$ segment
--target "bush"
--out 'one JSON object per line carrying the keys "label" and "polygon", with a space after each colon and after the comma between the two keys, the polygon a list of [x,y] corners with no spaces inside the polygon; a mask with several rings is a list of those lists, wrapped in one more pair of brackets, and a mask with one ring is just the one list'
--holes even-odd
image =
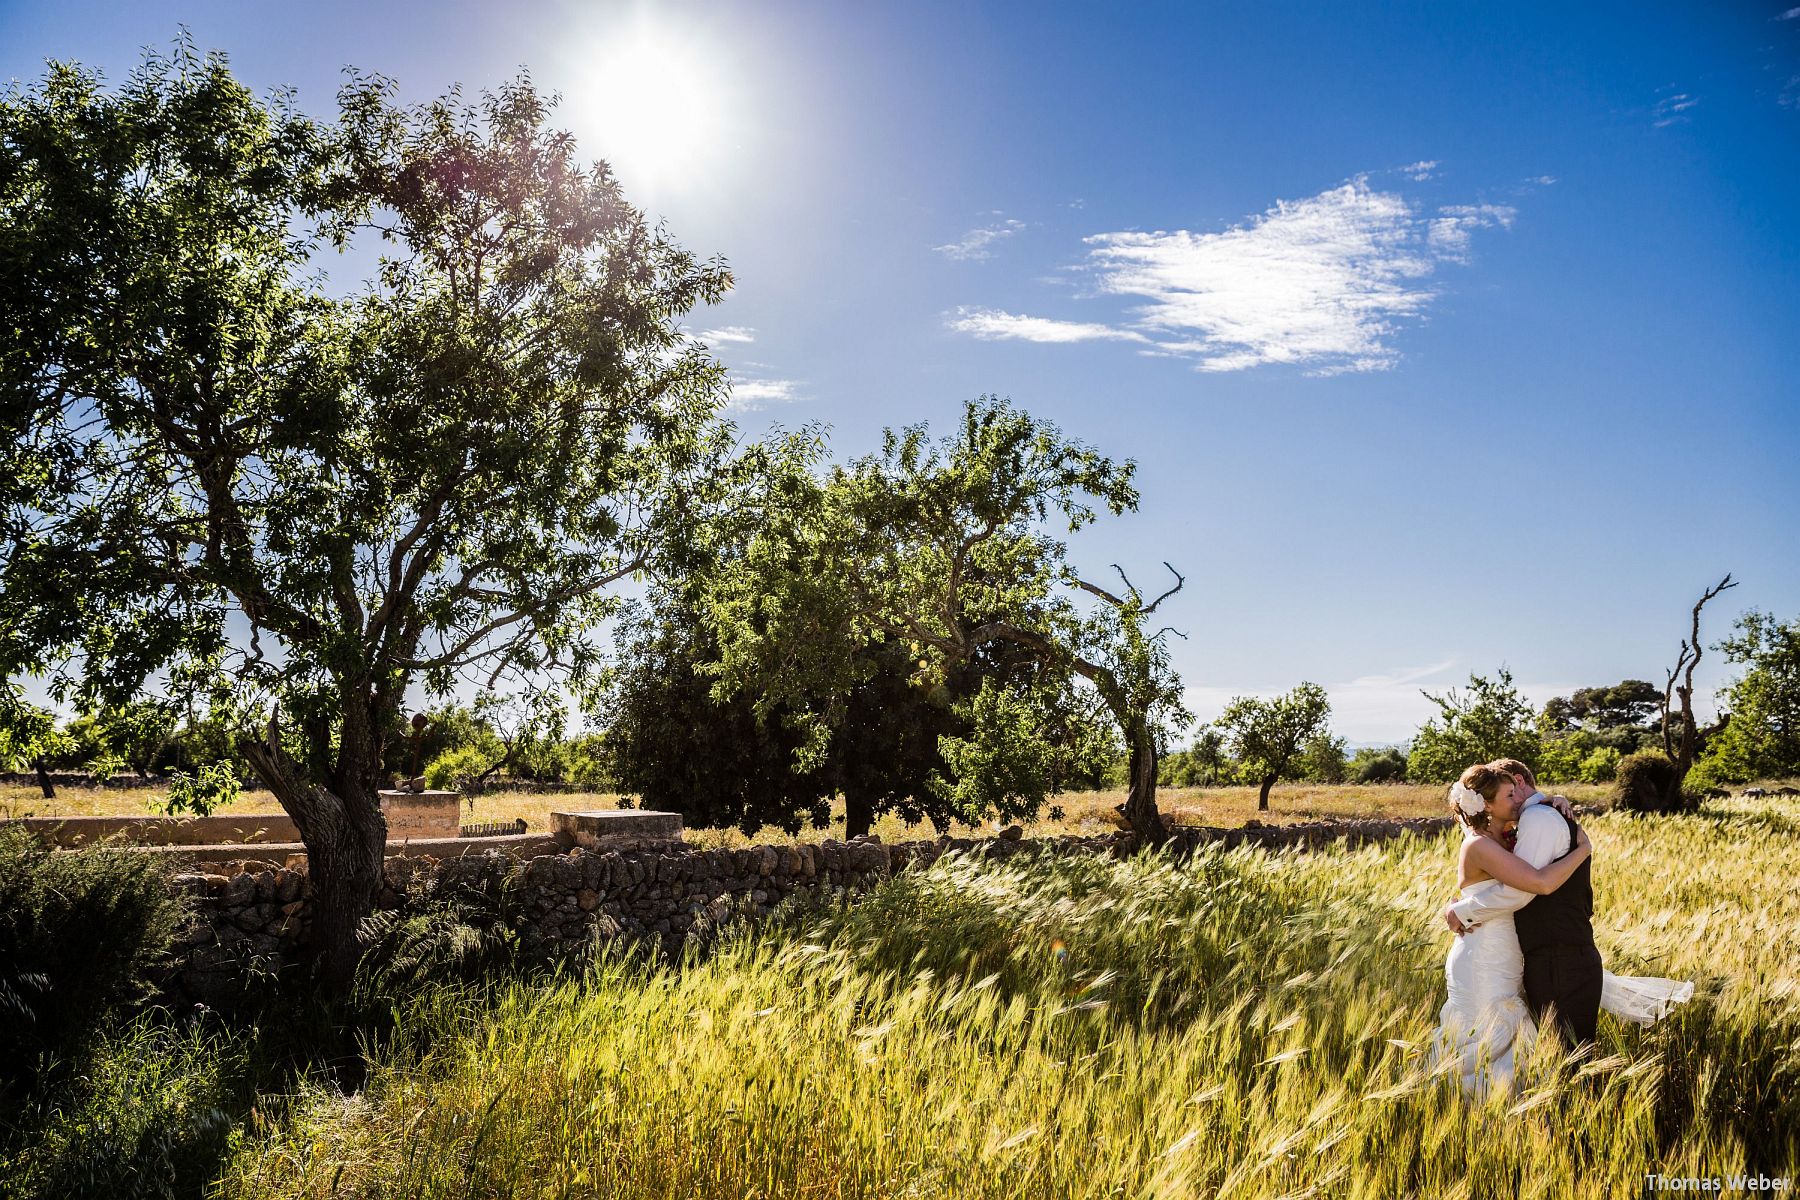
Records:
{"label": "bush", "polygon": [[1408,763],[1405,755],[1398,747],[1364,748],[1358,749],[1348,765],[1351,779],[1358,784],[1400,782],[1406,778]]}
{"label": "bush", "polygon": [[1581,761],[1578,770],[1578,778],[1583,782],[1594,784],[1612,782],[1616,777],[1618,769],[1624,757],[1618,749],[1611,747],[1599,747]]}
{"label": "bush", "polygon": [[49,1075],[78,1067],[104,1031],[124,1025],[132,1009],[150,992],[150,967],[166,954],[182,910],[156,860],[144,853],[104,846],[74,852],[53,853],[21,828],[0,828],[0,1110],[14,1097],[50,1082]]}
{"label": "bush", "polygon": [[1676,811],[1682,806],[1681,798],[1675,794],[1676,770],[1672,761],[1661,752],[1643,752],[1625,757],[1618,763],[1616,772],[1615,803],[1625,810],[1646,813],[1662,813]]}

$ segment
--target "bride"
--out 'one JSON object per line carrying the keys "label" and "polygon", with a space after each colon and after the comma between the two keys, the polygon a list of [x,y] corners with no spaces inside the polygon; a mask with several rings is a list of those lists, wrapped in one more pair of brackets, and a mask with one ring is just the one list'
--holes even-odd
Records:
{"label": "bride", "polygon": [[[1479,1097],[1492,1088],[1511,1090],[1516,1065],[1534,1043],[1538,1028],[1524,998],[1524,958],[1511,911],[1499,910],[1457,938],[1445,963],[1447,994],[1433,1044],[1432,1059],[1457,1058],[1463,1091]],[[1554,893],[1580,871],[1583,890],[1592,848],[1586,833],[1574,825],[1574,849],[1540,869],[1515,854],[1503,839],[1527,801],[1511,774],[1494,764],[1470,767],[1450,790],[1450,806],[1465,832],[1458,859],[1458,879],[1464,900],[1495,889],[1510,888],[1519,906],[1534,897]],[[1605,972],[1599,1007],[1623,1019],[1649,1025],[1692,995],[1693,983],[1659,979],[1620,977]]]}

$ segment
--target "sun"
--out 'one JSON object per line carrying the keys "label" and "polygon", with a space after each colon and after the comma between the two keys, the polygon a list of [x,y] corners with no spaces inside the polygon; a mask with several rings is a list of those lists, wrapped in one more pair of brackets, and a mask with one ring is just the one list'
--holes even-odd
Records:
{"label": "sun", "polygon": [[728,102],[721,74],[700,38],[649,20],[641,20],[595,42],[574,71],[571,114],[592,131],[584,141],[594,155],[607,160],[628,190],[678,191],[700,183],[728,147]]}

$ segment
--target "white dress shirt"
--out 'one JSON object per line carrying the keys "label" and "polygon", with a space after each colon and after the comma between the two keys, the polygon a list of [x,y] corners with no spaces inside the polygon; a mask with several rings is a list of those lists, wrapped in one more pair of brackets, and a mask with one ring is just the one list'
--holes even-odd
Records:
{"label": "white dress shirt", "polygon": [[[1572,850],[1574,845],[1572,832],[1561,814],[1549,804],[1540,789],[1528,797],[1518,821],[1516,845],[1513,852],[1536,869],[1542,870],[1551,862]],[[1452,904],[1451,909],[1465,927],[1472,927],[1493,916],[1516,911],[1536,898],[1536,894],[1504,884],[1496,888],[1488,888]]]}

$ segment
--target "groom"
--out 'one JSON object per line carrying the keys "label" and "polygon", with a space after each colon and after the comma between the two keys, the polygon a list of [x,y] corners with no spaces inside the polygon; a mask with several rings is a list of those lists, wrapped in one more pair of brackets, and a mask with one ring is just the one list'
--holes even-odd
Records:
{"label": "groom", "polygon": [[[1540,1024],[1551,1007],[1571,1049],[1594,1041],[1604,979],[1602,959],[1596,945],[1591,922],[1593,906],[1589,859],[1581,864],[1559,889],[1539,897],[1504,884],[1451,904],[1445,911],[1446,922],[1459,934],[1499,914],[1511,911],[1524,960],[1523,981],[1529,1008]],[[1518,759],[1502,759],[1488,765],[1513,776],[1517,795],[1526,796],[1518,818],[1516,854],[1539,870],[1574,849],[1576,826],[1571,817],[1557,810],[1537,787],[1533,771]]]}

